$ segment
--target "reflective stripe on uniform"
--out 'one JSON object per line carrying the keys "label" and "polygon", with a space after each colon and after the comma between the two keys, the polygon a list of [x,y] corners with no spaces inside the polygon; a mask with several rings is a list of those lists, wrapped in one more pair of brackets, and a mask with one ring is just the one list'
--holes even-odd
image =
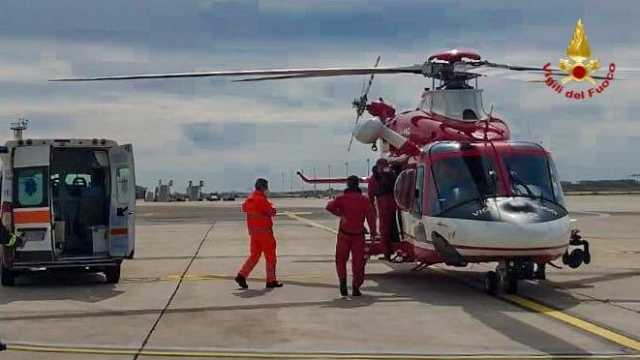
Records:
{"label": "reflective stripe on uniform", "polygon": [[6,245],[6,246],[11,247],[15,246],[18,237],[14,232],[11,236],[9,241]]}

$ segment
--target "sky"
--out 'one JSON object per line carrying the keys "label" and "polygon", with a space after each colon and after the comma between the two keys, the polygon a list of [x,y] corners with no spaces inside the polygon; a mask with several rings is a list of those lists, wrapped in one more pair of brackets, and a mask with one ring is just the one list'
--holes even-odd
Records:
{"label": "sky", "polygon": [[[131,82],[53,83],[45,80],[58,77],[256,68],[370,66],[380,54],[382,66],[422,64],[431,54],[450,48],[473,48],[490,61],[538,66],[557,63],[563,56],[577,19],[582,17],[594,56],[604,64],[615,62],[618,67],[640,67],[640,34],[637,30],[640,8],[638,1],[338,1],[116,0],[106,1],[76,0],[41,1],[3,0],[0,4],[0,123],[0,140],[11,137],[7,124],[21,116],[31,121],[28,137],[52,137],[107,138],[134,145],[137,184],[153,187],[159,179],[174,180],[174,189],[183,192],[188,180],[205,180],[205,191],[248,190],[257,176],[270,178],[273,190],[302,188],[301,183],[290,175],[298,169],[321,176],[351,173],[367,175],[366,159],[377,158],[368,146],[355,142],[351,152],[345,151],[355,116],[350,104],[360,93],[365,76],[235,84],[228,79],[147,80]],[[479,81],[484,90],[484,106],[508,121],[515,139],[539,141],[552,152],[563,180],[623,178],[640,171],[638,152],[640,145],[640,98],[637,81],[615,80],[603,95],[584,101],[571,101],[555,94],[543,84],[490,78]],[[416,75],[383,75],[376,77],[369,97],[382,97],[399,110],[415,108],[422,88],[431,82]]]}

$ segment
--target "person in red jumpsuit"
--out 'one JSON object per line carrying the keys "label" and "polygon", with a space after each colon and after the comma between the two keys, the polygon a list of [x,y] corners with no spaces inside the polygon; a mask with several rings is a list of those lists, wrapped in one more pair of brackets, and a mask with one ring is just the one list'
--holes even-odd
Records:
{"label": "person in red jumpsuit", "polygon": [[267,196],[268,188],[268,181],[259,177],[255,184],[255,191],[251,193],[242,205],[242,211],[246,213],[246,221],[248,230],[250,237],[250,254],[242,267],[236,276],[235,280],[241,288],[248,289],[247,279],[249,275],[258,262],[263,253],[266,261],[266,272],[267,276],[266,283],[266,288],[276,288],[284,285],[276,280],[276,241],[273,234],[273,223],[272,219],[276,214],[276,210],[268,200]]}
{"label": "person in red jumpsuit", "polygon": [[346,265],[350,255],[352,266],[352,291],[354,296],[361,296],[360,288],[364,281],[365,261],[365,228],[364,223],[366,218],[372,237],[376,236],[374,211],[368,198],[363,195],[359,187],[359,178],[351,175],[347,180],[347,188],[344,193],[328,203],[326,209],[334,215],[340,217],[339,231],[337,237],[335,260],[337,273],[340,285],[340,292],[342,296],[348,296],[347,281],[347,272]]}
{"label": "person in red jumpsuit", "polygon": [[389,163],[386,159],[378,159],[372,171],[372,175],[369,179],[368,184],[368,195],[371,202],[375,209],[378,222],[378,232],[383,245],[384,258],[389,260],[393,251],[392,241],[395,241],[398,236],[398,231],[396,221],[396,217],[397,207],[394,196],[393,191],[395,183],[395,175]]}

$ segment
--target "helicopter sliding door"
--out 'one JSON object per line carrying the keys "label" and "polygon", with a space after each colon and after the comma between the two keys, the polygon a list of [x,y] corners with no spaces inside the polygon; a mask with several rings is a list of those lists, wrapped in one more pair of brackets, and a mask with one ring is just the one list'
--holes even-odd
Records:
{"label": "helicopter sliding door", "polygon": [[394,194],[396,202],[400,209],[400,227],[402,230],[403,238],[407,237],[411,238],[415,238],[414,228],[420,221],[422,216],[423,208],[424,185],[425,167],[421,165],[414,169],[406,169],[399,175],[394,188]]}

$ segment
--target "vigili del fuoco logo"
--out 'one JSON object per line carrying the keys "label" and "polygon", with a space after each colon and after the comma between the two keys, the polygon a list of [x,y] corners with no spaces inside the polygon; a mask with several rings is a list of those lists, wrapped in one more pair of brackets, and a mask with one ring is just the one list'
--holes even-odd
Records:
{"label": "vigili del fuoco logo", "polygon": [[[545,84],[554,91],[559,94],[563,94],[567,98],[577,100],[582,100],[590,98],[603,93],[611,83],[614,77],[616,67],[614,63],[609,64],[606,76],[599,76],[592,74],[601,67],[599,60],[592,57],[591,50],[582,20],[580,18],[577,23],[572,37],[566,50],[567,58],[560,59],[559,66],[560,71],[565,75],[559,82],[552,76],[560,72],[552,68],[551,63],[547,63],[544,67]],[[586,82],[593,85],[587,89],[579,89],[568,87],[575,83]],[[603,80],[598,84],[596,80]]]}

